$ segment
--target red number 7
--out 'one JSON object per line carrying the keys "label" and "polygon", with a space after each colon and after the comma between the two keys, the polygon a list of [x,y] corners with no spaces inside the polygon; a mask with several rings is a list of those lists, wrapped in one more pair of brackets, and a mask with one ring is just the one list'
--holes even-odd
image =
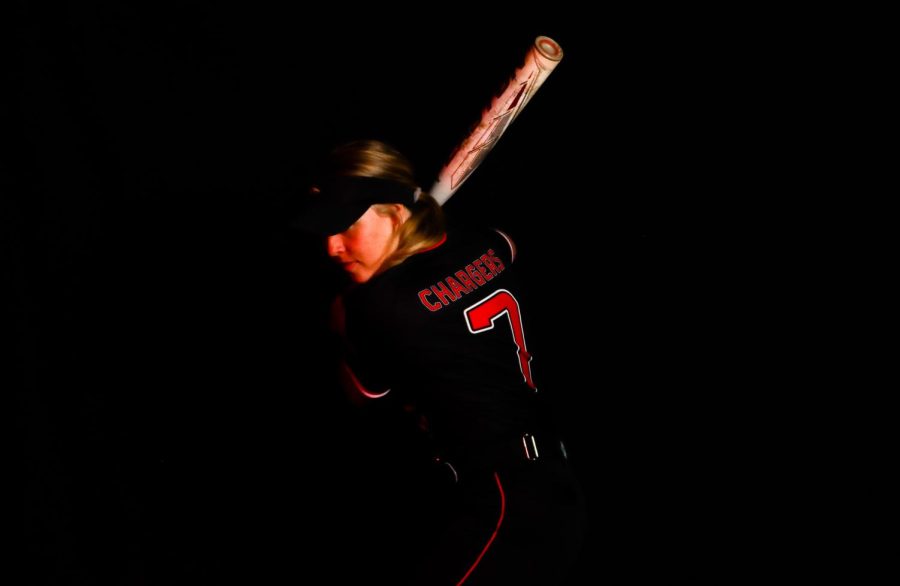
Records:
{"label": "red number 7", "polygon": [[524,333],[518,302],[512,294],[504,289],[500,289],[485,299],[465,310],[465,315],[469,331],[474,334],[479,334],[493,329],[495,321],[503,315],[508,317],[517,349],[517,353],[520,369],[526,382],[531,389],[537,390],[533,382],[530,364],[531,357],[526,348]]}

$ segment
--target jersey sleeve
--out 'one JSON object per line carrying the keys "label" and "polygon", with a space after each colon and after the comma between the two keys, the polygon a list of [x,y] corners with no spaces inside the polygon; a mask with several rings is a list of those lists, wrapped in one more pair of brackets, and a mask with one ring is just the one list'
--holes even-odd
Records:
{"label": "jersey sleeve", "polygon": [[[372,366],[364,358],[365,354],[360,352],[359,340],[354,341],[348,334],[347,319],[347,310],[344,304],[344,296],[340,296],[335,299],[331,309],[331,328],[341,341],[341,353],[340,378],[342,385],[352,400],[356,403],[358,398],[373,399],[383,398],[389,394],[390,388],[386,383],[380,380]],[[357,326],[351,325],[350,332],[361,329]]]}

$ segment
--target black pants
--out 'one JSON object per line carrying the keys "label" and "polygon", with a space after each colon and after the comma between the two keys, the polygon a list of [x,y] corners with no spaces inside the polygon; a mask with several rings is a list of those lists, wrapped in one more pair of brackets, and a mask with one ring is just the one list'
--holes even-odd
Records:
{"label": "black pants", "polygon": [[411,584],[424,586],[504,584],[546,586],[562,584],[580,552],[586,528],[586,516],[581,488],[563,458],[543,458],[533,461],[516,461],[480,470],[458,469],[458,480],[450,491],[443,530],[431,545]]}

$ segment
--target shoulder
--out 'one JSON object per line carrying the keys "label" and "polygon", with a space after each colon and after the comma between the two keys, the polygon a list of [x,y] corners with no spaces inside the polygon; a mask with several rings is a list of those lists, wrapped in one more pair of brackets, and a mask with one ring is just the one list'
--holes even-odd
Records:
{"label": "shoulder", "polygon": [[395,280],[384,275],[379,275],[368,282],[352,286],[343,293],[344,304],[348,313],[357,315],[361,313],[378,313],[380,309],[386,307],[394,296]]}
{"label": "shoulder", "polygon": [[451,232],[450,241],[462,246],[469,245],[479,248],[486,246],[491,247],[497,253],[509,259],[510,263],[516,259],[517,250],[516,246],[510,235],[504,231],[496,228],[488,227],[483,228],[469,229]]}
{"label": "shoulder", "polygon": [[494,228],[494,232],[502,237],[509,249],[511,261],[514,261],[517,253],[517,249],[515,244],[511,237],[505,232],[499,229]]}

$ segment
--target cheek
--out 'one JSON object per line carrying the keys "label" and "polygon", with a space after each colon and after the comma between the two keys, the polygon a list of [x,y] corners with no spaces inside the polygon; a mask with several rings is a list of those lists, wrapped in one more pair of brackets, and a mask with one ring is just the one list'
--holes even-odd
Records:
{"label": "cheek", "polygon": [[365,234],[355,234],[351,237],[349,237],[344,240],[344,249],[349,256],[359,261],[366,262],[372,247],[370,238],[367,238]]}
{"label": "cheek", "polygon": [[387,248],[393,234],[389,226],[381,224],[372,227],[365,235],[365,239],[361,239],[356,244],[358,252],[374,259],[383,256],[386,248]]}

